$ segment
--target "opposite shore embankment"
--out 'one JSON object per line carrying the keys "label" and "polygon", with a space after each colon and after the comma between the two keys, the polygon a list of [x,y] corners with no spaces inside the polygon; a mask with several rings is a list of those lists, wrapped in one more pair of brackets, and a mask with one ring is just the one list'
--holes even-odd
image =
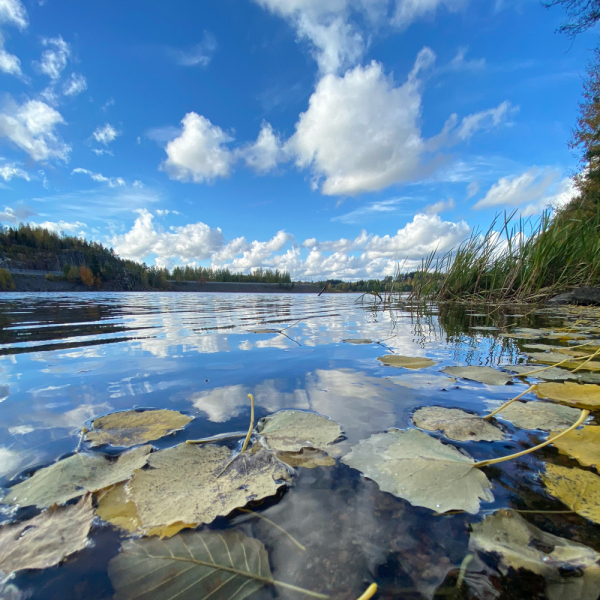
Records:
{"label": "opposite shore embankment", "polygon": [[171,282],[171,289],[165,290],[125,289],[109,285],[103,286],[98,290],[92,287],[88,287],[80,283],[74,283],[66,281],[54,281],[48,280],[42,275],[29,275],[12,273],[15,286],[14,292],[76,292],[121,291],[153,292],[157,291],[172,292],[200,292],[259,293],[318,293],[323,289],[316,285],[303,283],[285,284],[226,282],[208,282],[204,283],[192,282]]}

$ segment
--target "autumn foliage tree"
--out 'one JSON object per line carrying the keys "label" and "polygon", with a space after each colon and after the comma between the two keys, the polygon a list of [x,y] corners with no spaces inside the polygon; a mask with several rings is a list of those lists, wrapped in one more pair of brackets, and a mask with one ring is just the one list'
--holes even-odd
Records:
{"label": "autumn foliage tree", "polygon": [[79,275],[81,280],[86,286],[91,287],[94,285],[95,281],[94,274],[89,268],[85,266],[81,266],[79,270]]}

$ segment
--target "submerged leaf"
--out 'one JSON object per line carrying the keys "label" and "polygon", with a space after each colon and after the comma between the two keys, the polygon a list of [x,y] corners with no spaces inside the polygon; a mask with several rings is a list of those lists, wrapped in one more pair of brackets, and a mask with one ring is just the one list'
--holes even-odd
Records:
{"label": "submerged leaf", "polygon": [[597,600],[600,583],[600,554],[587,546],[544,532],[531,524],[518,514],[511,511],[500,511],[485,518],[481,523],[473,525],[469,543],[469,550],[497,554],[499,558],[499,569],[505,576],[510,568],[517,570],[522,568],[546,578],[546,593],[549,600]]}
{"label": "submerged leaf", "polygon": [[576,468],[568,468],[548,463],[546,467],[546,471],[542,474],[542,478],[550,494],[558,499],[578,514],[600,525],[600,477],[591,472]]}
{"label": "submerged leaf", "polygon": [[348,338],[350,339],[345,339],[341,342],[358,345],[365,344],[371,344],[374,342],[370,339],[352,338]]}
{"label": "submerged leaf", "polygon": [[[583,428],[573,431],[557,440],[553,445],[562,453],[575,458],[578,462],[584,466],[600,467],[600,426],[584,426]],[[550,439],[557,435],[561,432],[554,432],[550,435]]]}
{"label": "submerged leaf", "polygon": [[78,504],[65,507],[53,507],[31,519],[0,527],[0,571],[8,575],[12,572],[25,569],[43,569],[56,565],[68,556],[86,547],[88,535],[94,516],[91,497],[83,498]]}
{"label": "submerged leaf", "polygon": [[578,409],[545,402],[514,402],[502,410],[498,415],[499,418],[507,420],[511,422],[517,427],[524,429],[536,429],[546,431],[550,431],[554,429],[563,430],[576,423],[582,413]]}
{"label": "submerged leaf", "polygon": [[122,552],[111,560],[108,567],[108,573],[115,592],[115,600],[173,600],[207,600],[227,600],[231,599],[242,600],[272,580],[267,552],[260,541],[246,536],[241,531],[228,531],[186,532],[165,541],[154,538],[125,541]]}
{"label": "submerged leaf", "polygon": [[466,367],[447,367],[443,369],[443,372],[449,375],[474,381],[489,385],[505,385],[510,382],[511,382],[513,377],[509,374],[497,370],[490,367],[472,366],[468,366]]}
{"label": "submerged leaf", "polygon": [[395,384],[414,389],[427,388],[446,388],[457,382],[455,378],[433,373],[411,373],[411,374],[396,376],[391,376],[386,378]]}
{"label": "submerged leaf", "polygon": [[536,390],[538,397],[553,400],[586,409],[597,410],[600,408],[600,386],[589,384],[580,384],[572,382],[566,382],[564,383],[544,383],[537,385]]}
{"label": "submerged leaf", "polygon": [[171,537],[183,529],[197,526],[194,524],[186,524],[181,522],[177,522],[167,526],[144,529],[138,515],[135,503],[131,500],[127,491],[126,483],[122,482],[109,489],[101,491],[98,496],[98,505],[96,511],[96,515],[102,519],[130,533],[142,534],[148,536]]}
{"label": "submerged leaf", "polygon": [[416,426],[431,431],[441,430],[447,438],[458,441],[498,441],[504,439],[504,434],[500,429],[476,415],[468,413],[459,409],[451,409],[440,407],[425,407],[416,411],[413,415],[413,421]]}
{"label": "submerged leaf", "polygon": [[292,467],[314,468],[320,466],[331,466],[335,465],[335,459],[322,450],[310,448],[304,448],[299,452],[277,452],[277,458],[286,464]]}
{"label": "submerged leaf", "polygon": [[422,506],[441,513],[451,510],[462,510],[472,513],[479,512],[480,500],[493,502],[493,496],[490,491],[491,485],[484,473],[478,468],[474,467],[475,462],[472,458],[418,430],[391,430],[386,433],[376,434],[354,446],[351,452],[342,459],[344,463],[360,471],[367,477],[375,481],[382,491],[386,491],[406,500],[416,506]]}
{"label": "submerged leaf", "polygon": [[334,421],[324,416],[313,413],[294,410],[282,410],[260,420],[257,425],[257,433],[264,437],[271,450],[291,452],[297,452],[304,448],[313,448],[324,449],[338,439],[342,433],[341,427]]}
{"label": "submerged leaf", "polygon": [[86,441],[91,442],[92,447],[107,444],[127,447],[145,443],[162,437],[176,430],[181,429],[193,419],[179,412],[165,409],[156,410],[138,411],[132,410],[115,412],[93,420],[91,430],[86,433]]}
{"label": "submerged leaf", "polygon": [[1,503],[24,506],[35,505],[43,509],[56,503],[62,504],[87,492],[94,492],[130,478],[134,470],[146,465],[152,447],[147,445],[122,453],[115,462],[103,454],[76,454],[37,471],[32,477],[10,488]]}
{"label": "submerged leaf", "polygon": [[253,454],[247,452],[240,455],[225,469],[231,458],[231,452],[226,448],[213,445],[200,446],[181,444],[174,447],[154,453],[148,461],[150,469],[137,471],[128,485],[131,499],[135,502],[143,528],[147,529],[181,523],[196,524],[209,523],[219,516],[225,516],[235,509],[244,506],[249,502],[259,500],[273,495],[290,480],[287,469],[270,453],[262,449]]}
{"label": "submerged leaf", "polygon": [[438,363],[430,359],[422,357],[411,357],[393,354],[391,355],[386,355],[378,358],[378,360],[385,365],[395,367],[410,369],[420,369],[430,367]]}

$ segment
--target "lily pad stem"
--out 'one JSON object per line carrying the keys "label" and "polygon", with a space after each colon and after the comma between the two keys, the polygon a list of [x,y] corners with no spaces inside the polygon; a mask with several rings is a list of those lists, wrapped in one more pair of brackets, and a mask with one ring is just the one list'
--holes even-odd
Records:
{"label": "lily pad stem", "polygon": [[254,426],[254,397],[252,394],[248,394],[248,397],[251,401],[251,414],[249,430],[245,439],[240,453],[243,453],[246,449],[248,445]]}
{"label": "lily pad stem", "polygon": [[378,587],[376,583],[372,583],[358,599],[359,600],[369,600],[374,596],[377,591]]}
{"label": "lily pad stem", "polygon": [[[523,373],[518,374],[518,377],[522,377],[527,376],[550,369],[561,365],[566,362],[575,362],[586,359],[590,359],[594,357],[596,353],[581,357],[568,357],[564,359],[557,363],[544,367]],[[580,365],[578,368],[584,365]]]}
{"label": "lily pad stem", "polygon": [[571,373],[575,373],[576,372],[583,367],[590,361],[600,353],[600,349],[599,349],[586,360],[581,364],[574,369]]}
{"label": "lily pad stem", "polygon": [[482,418],[484,420],[488,420],[490,419],[508,406],[536,388],[535,383],[526,390],[514,398],[505,403],[497,409],[488,415]]}
{"label": "lily pad stem", "polygon": [[496,459],[486,460],[474,463],[474,467],[482,468],[489,465],[496,464],[517,458],[519,457],[535,451],[545,446],[553,443],[558,439],[580,426],[590,414],[590,410],[582,410],[582,413],[577,421],[573,425],[556,436],[538,445],[523,451],[510,455]]}

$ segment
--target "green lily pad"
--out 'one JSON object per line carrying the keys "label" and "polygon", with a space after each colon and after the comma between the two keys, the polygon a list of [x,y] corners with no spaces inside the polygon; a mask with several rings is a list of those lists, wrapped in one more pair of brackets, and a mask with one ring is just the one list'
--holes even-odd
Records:
{"label": "green lily pad", "polygon": [[391,430],[386,433],[372,435],[369,439],[363,440],[356,446],[341,461],[358,470],[378,484],[380,489],[404,499],[416,506],[422,506],[441,513],[453,510],[462,510],[474,514],[478,512],[480,507],[480,500],[493,501],[490,482],[480,468],[474,467],[475,461],[452,446],[444,444],[432,437],[418,430]]}
{"label": "green lily pad", "polygon": [[447,367],[443,369],[443,372],[449,375],[470,380],[489,385],[505,385],[511,382],[513,378],[511,375],[497,370],[490,367],[472,366],[465,367]]}
{"label": "green lily pad", "polygon": [[268,447],[272,450],[288,452],[297,452],[305,448],[325,449],[342,435],[342,430],[338,423],[324,416],[313,413],[294,410],[283,410],[263,418],[258,422],[256,430],[258,434],[264,437]]}
{"label": "green lily pad", "polygon": [[[546,594],[549,600],[596,600],[600,586],[600,554],[587,546],[542,531],[528,522],[517,513],[510,511],[500,511],[485,518],[481,523],[473,525],[469,543],[469,550],[491,553],[499,557],[499,570],[505,576],[511,568],[516,571],[522,568],[546,578]],[[576,578],[571,575],[577,573]]]}
{"label": "green lily pad", "polygon": [[387,366],[411,369],[420,369],[429,367],[438,364],[434,361],[423,357],[411,357],[392,354],[394,355],[387,355],[376,358],[382,363]]}
{"label": "green lily pad", "polygon": [[176,411],[162,409],[158,410],[137,411],[133,410],[115,412],[93,420],[91,430],[86,433],[86,440],[91,442],[92,447],[105,444],[128,447],[148,442],[157,439],[182,428],[190,422],[193,418]]}
{"label": "green lily pad", "polygon": [[145,465],[148,460],[152,447],[147,445],[123,453],[115,461],[102,454],[90,454],[78,453],[37,471],[32,477],[10,488],[2,500],[3,504],[27,506],[34,505],[40,508],[46,508],[56,504],[61,504],[90,492],[94,492],[130,478],[135,469],[139,469]]}
{"label": "green lily pad", "polygon": [[498,441],[504,439],[504,434],[499,428],[477,416],[458,409],[439,407],[424,407],[416,411],[413,415],[413,422],[417,427],[431,431],[441,430],[448,439],[459,441]]}

